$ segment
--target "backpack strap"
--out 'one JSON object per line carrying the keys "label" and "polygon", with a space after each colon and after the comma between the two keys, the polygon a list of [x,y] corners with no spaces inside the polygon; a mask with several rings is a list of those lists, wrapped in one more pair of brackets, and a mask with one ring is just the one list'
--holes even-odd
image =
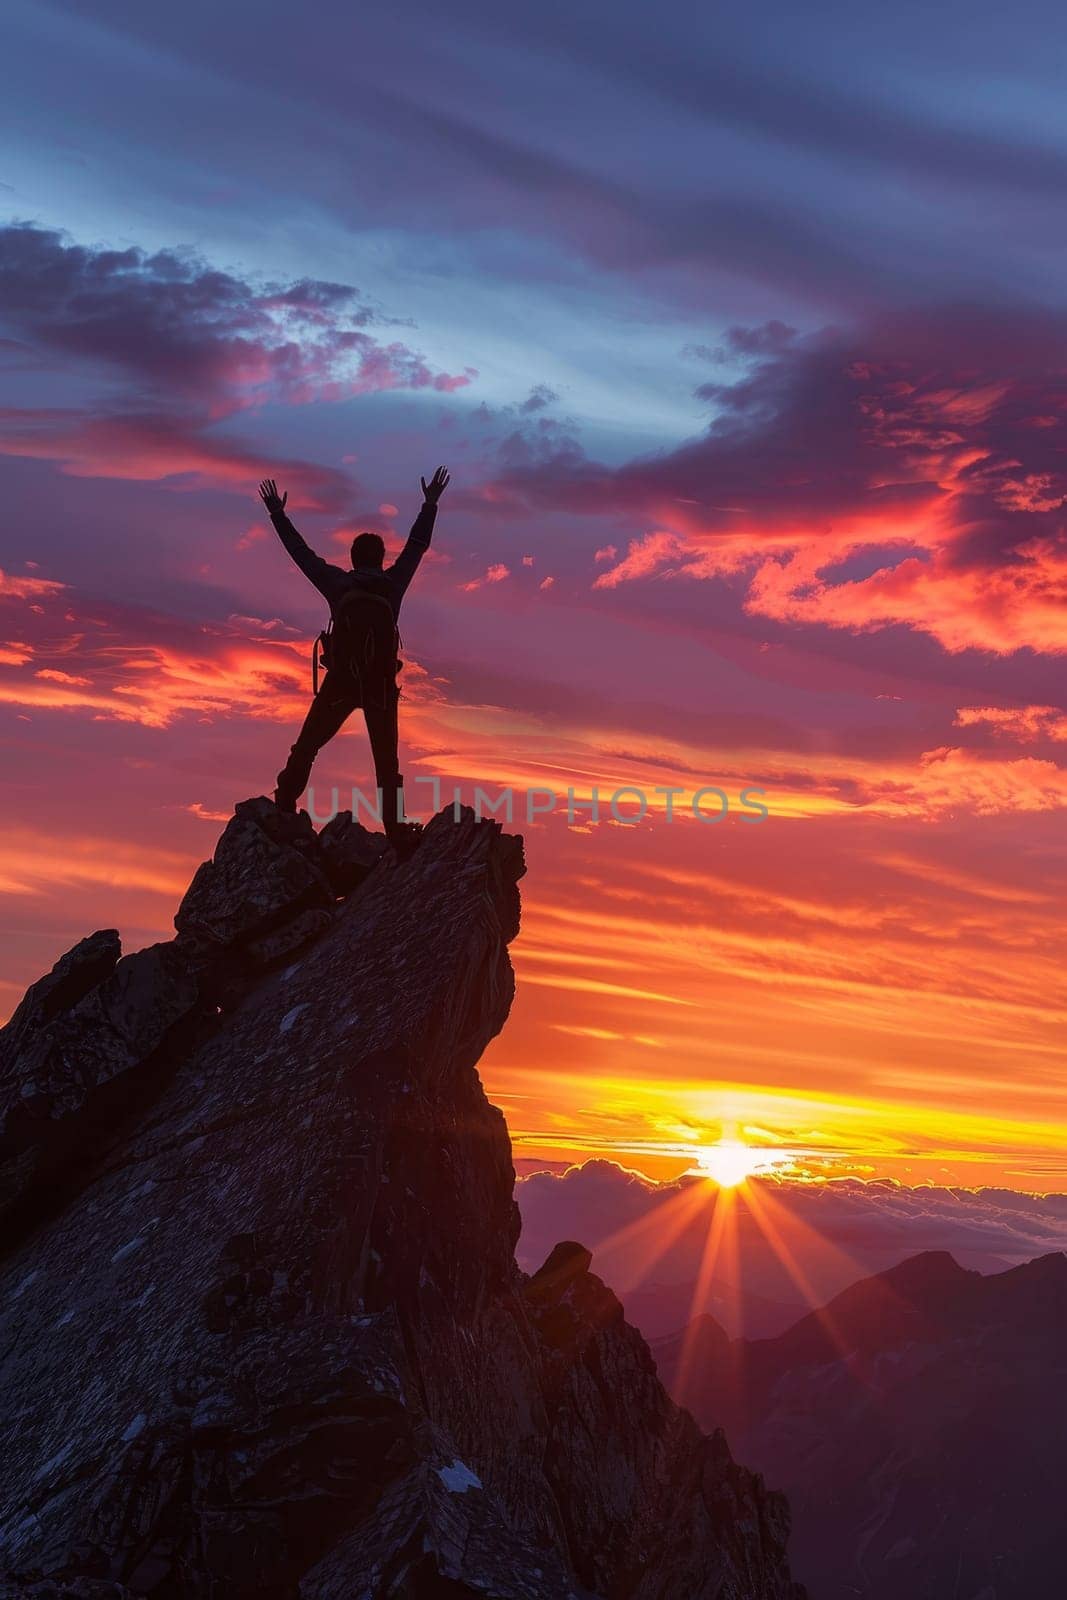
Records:
{"label": "backpack strap", "polygon": [[332,615],[327,625],[320,633],[313,644],[312,663],[313,693],[317,696],[319,689],[319,668],[320,664],[328,670],[330,666],[330,652],[333,623]]}

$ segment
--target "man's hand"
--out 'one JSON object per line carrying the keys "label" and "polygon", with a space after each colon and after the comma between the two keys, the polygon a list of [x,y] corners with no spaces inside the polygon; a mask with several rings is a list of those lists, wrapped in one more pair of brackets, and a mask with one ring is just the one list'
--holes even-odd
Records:
{"label": "man's hand", "polygon": [[269,515],[273,516],[280,513],[284,510],[287,500],[287,493],[279,495],[275,479],[266,479],[259,486],[259,494]]}
{"label": "man's hand", "polygon": [[428,504],[436,505],[450,480],[450,474],[444,466],[439,466],[428,485],[424,477],[420,479],[424,499]]}

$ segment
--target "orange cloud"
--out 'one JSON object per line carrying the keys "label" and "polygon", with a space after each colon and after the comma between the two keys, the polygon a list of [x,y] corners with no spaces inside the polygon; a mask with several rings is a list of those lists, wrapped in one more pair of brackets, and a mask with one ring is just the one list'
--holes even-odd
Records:
{"label": "orange cloud", "polygon": [[[932,634],[950,653],[976,647],[1004,655],[1025,647],[1057,654],[1067,651],[1067,544],[1045,538],[1018,546],[1011,566],[961,568],[950,539],[939,545],[931,529],[925,556],[908,555],[865,578],[840,582],[826,576],[827,568],[863,551],[862,543],[829,550],[820,541],[781,560],[759,560],[754,570],[744,608],[752,613],[782,621],[816,623],[863,632],[901,623]],[[886,543],[872,536],[870,543]]]}
{"label": "orange cloud", "polygon": [[923,754],[917,771],[902,783],[873,785],[875,807],[890,812],[899,807],[914,815],[936,816],[965,811],[979,817],[1067,809],[1067,770],[1050,761],[1033,758],[998,760],[979,752],[946,746]]}
{"label": "orange cloud", "polygon": [[190,881],[188,856],[155,841],[144,843],[92,832],[68,832],[64,837],[62,850],[57,852],[55,834],[15,823],[6,825],[0,845],[0,892],[21,896],[44,897],[63,889],[86,888],[146,892],[176,903]]}
{"label": "orange cloud", "polygon": [[957,712],[955,722],[958,727],[988,726],[995,732],[1023,743],[1046,739],[1060,742],[1067,741],[1067,713],[1054,706],[1032,705],[1023,707],[1005,708],[972,706],[960,708]]}
{"label": "orange cloud", "polygon": [[282,625],[253,618],[232,618],[226,623],[183,628],[132,612],[121,618],[121,632],[115,627],[116,619],[100,619],[72,633],[68,619],[45,612],[37,625],[41,635],[33,645],[0,659],[0,703],[35,711],[81,712],[95,718],[164,729],[181,717],[244,716],[282,721],[302,717],[308,694],[310,646]]}
{"label": "orange cloud", "polygon": [[57,669],[42,668],[35,672],[34,676],[39,679],[75,686],[86,686],[91,682],[87,677],[73,675]]}
{"label": "orange cloud", "polygon": [[[61,582],[24,575],[17,576],[0,569],[0,600],[12,600],[44,597],[56,594],[66,586]],[[18,650],[19,646],[8,644],[7,648]]]}

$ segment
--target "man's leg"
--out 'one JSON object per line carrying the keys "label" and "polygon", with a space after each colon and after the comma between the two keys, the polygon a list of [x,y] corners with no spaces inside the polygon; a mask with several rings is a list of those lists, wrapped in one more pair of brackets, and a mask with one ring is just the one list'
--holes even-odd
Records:
{"label": "man's leg", "polygon": [[327,673],[311,705],[296,741],[291,748],[288,761],[278,776],[275,800],[280,809],[295,810],[296,802],[306,787],[315,758],[319,751],[339,730],[355,706],[358,695],[354,687],[330,678],[331,674]]}
{"label": "man's leg", "polygon": [[395,684],[389,684],[383,693],[368,694],[363,708],[373,757],[376,782],[382,793],[382,820],[386,833],[392,835],[402,834],[404,830],[398,822],[398,810],[403,811],[399,802],[403,780],[399,770],[398,743],[398,719],[397,714],[399,693]]}

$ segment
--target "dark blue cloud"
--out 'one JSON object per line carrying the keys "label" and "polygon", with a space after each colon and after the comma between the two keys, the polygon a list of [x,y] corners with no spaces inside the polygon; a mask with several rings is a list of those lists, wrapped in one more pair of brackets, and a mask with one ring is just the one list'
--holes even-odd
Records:
{"label": "dark blue cloud", "polygon": [[[780,2],[753,12],[682,4],[663,14],[639,6],[511,7],[461,0],[447,12],[417,2],[369,14],[339,5],[318,8],[309,27],[294,5],[191,4],[178,11],[103,0],[89,20],[69,6],[71,41],[17,12],[7,114],[33,128],[44,149],[73,137],[91,172],[105,161],[128,171],[142,207],[156,174],[159,207],[208,214],[220,205],[249,227],[281,228],[313,207],[348,231],[392,228],[430,259],[446,238],[485,271],[502,232],[530,241],[525,271],[543,275],[546,241],[565,259],[636,281],[659,301],[741,300],[762,284],[798,305],[851,310],[959,290],[989,298],[1062,296],[1050,259],[1067,241],[1067,219],[1059,202],[1067,175],[1067,140],[1057,118],[1034,119],[1033,93],[1059,93],[1040,29],[1055,17],[1045,6],[1027,7],[1033,21],[984,18],[980,31],[965,8],[894,7],[892,21],[830,6],[815,15]],[[136,146],[122,150],[123,130],[136,129]]]}

